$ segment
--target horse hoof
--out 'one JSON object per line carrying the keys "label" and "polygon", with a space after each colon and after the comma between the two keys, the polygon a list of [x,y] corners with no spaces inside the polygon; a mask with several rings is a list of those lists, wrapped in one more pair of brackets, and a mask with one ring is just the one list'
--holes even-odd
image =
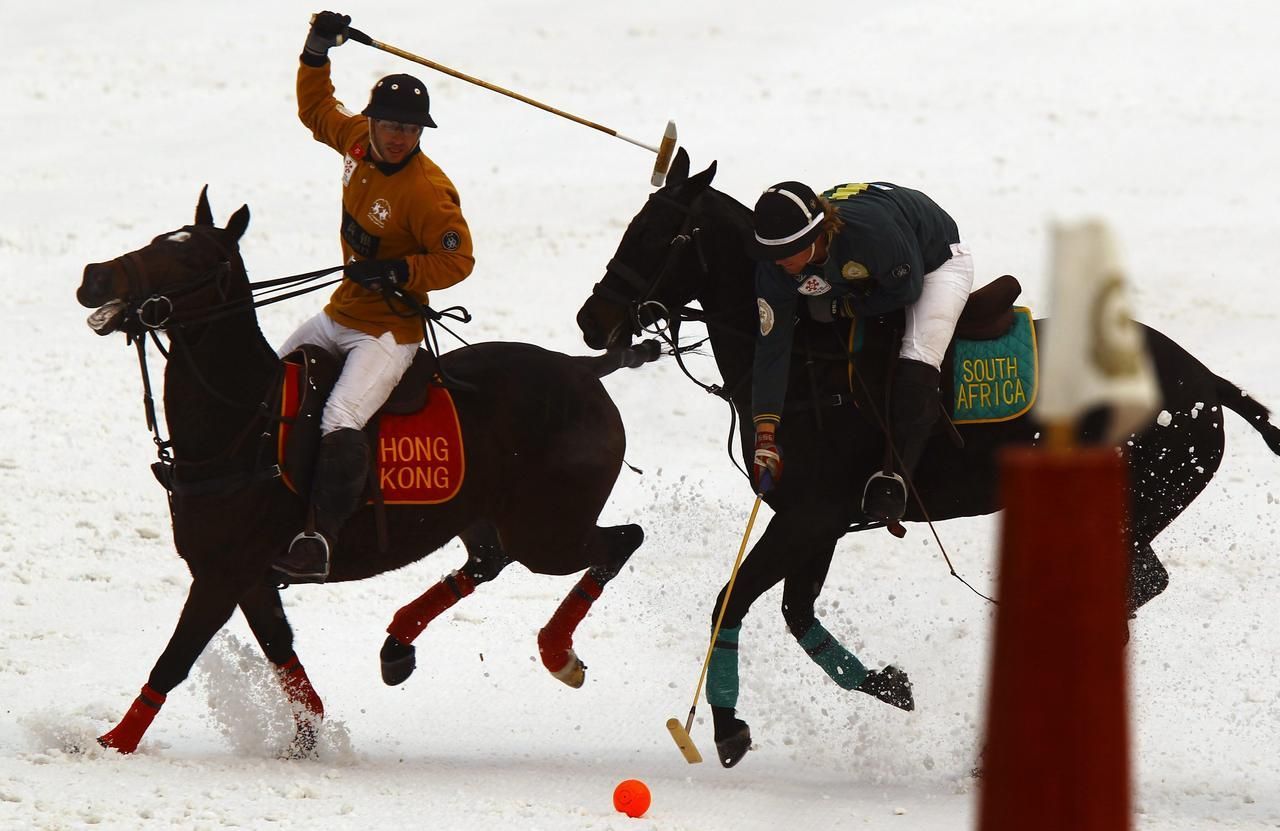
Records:
{"label": "horse hoof", "polygon": [[581,688],[585,681],[586,666],[578,657],[574,651],[570,649],[569,658],[564,667],[551,673],[556,678],[568,686],[575,689]]}
{"label": "horse hoof", "polygon": [[883,702],[909,712],[914,710],[914,702],[912,685],[906,673],[892,665],[888,665],[881,670],[870,670],[860,685],[854,688],[870,695]]}
{"label": "horse hoof", "polygon": [[380,652],[382,678],[387,685],[392,686],[398,685],[408,679],[416,668],[415,647],[411,644],[403,644],[394,637],[389,635],[385,641]]}
{"label": "horse hoof", "polygon": [[723,739],[717,739],[715,743],[719,760],[723,767],[730,768],[736,765],[746,754],[750,749],[752,740],[748,725],[743,722],[738,722],[742,725],[739,730]]}
{"label": "horse hoof", "polygon": [[318,732],[316,726],[306,725],[300,725],[294,738],[287,749],[282,753],[281,758],[292,761],[305,760],[318,758]]}

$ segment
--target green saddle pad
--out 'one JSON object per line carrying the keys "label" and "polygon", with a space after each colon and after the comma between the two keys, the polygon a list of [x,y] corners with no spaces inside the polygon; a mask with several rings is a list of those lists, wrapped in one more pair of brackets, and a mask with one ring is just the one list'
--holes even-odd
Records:
{"label": "green saddle pad", "polygon": [[953,367],[953,423],[964,424],[1005,421],[1022,416],[1034,404],[1038,386],[1038,350],[1031,310],[1026,307],[1014,307],[1015,322],[1009,332],[994,340],[956,340]]}

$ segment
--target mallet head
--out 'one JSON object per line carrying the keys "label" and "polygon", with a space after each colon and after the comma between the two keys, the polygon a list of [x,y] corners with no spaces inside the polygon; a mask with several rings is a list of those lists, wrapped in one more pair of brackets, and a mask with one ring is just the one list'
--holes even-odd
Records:
{"label": "mallet head", "polygon": [[651,183],[655,188],[663,185],[675,151],[677,136],[677,130],[674,120],[669,120],[658,150],[651,178]]}

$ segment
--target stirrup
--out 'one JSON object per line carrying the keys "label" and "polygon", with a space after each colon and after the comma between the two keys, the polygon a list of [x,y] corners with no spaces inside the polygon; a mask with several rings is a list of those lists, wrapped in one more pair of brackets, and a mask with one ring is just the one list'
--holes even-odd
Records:
{"label": "stirrup", "polygon": [[[326,581],[330,573],[331,549],[328,540],[323,534],[304,530],[296,535],[290,542],[286,555],[281,559],[273,563],[273,570],[285,576],[295,583],[305,583],[310,582],[321,583]],[[294,553],[294,548],[298,543],[317,541],[323,552],[323,564],[320,570],[303,570],[290,560],[290,555]]]}
{"label": "stirrup", "polygon": [[[904,479],[897,473],[877,472],[867,479],[862,500],[863,513],[873,518],[892,522],[900,520],[905,512],[907,491]],[[895,500],[891,506],[886,503],[890,500]]]}

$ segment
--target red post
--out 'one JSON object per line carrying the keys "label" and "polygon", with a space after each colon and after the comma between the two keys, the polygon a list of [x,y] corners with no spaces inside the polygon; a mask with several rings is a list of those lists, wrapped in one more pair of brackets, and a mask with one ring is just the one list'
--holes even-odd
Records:
{"label": "red post", "polygon": [[1128,493],[1125,466],[1114,447],[1055,451],[1019,447],[1005,452],[1002,461],[1003,514],[996,635],[990,682],[979,823],[979,831],[1127,831],[1130,827],[1130,780],[1125,643],[1128,548],[1122,526]]}

